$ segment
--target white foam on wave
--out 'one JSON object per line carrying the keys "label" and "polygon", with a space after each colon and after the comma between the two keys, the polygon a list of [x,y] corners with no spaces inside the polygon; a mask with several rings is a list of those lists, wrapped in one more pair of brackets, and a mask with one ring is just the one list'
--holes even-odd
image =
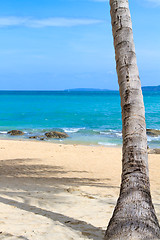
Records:
{"label": "white foam on wave", "polygon": [[105,135],[110,135],[112,133],[109,132],[105,132],[101,131],[100,134]]}
{"label": "white foam on wave", "polygon": [[99,131],[94,129],[93,128],[93,132],[99,133]]}
{"label": "white foam on wave", "polygon": [[122,133],[116,133],[116,136],[121,137],[122,137]]}
{"label": "white foam on wave", "polygon": [[102,142],[98,142],[99,145],[110,146],[117,146],[117,144],[111,143]]}
{"label": "white foam on wave", "polygon": [[117,132],[114,130],[110,130],[107,132],[101,131],[100,134],[103,135],[112,135],[112,134],[117,136],[118,137],[122,137],[122,133],[121,132]]}
{"label": "white foam on wave", "polygon": [[75,133],[79,131],[80,130],[86,129],[84,128],[63,128],[63,130],[67,133]]}
{"label": "white foam on wave", "polygon": [[156,137],[147,136],[147,140],[148,142],[155,141],[160,141],[160,136]]}
{"label": "white foam on wave", "polygon": [[7,134],[7,131],[0,131],[0,134]]}

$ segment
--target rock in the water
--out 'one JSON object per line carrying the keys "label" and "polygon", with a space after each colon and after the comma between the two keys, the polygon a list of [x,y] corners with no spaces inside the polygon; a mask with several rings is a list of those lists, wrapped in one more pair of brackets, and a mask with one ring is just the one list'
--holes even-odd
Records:
{"label": "rock in the water", "polygon": [[160,154],[160,149],[151,149],[150,151],[149,149],[149,154]]}
{"label": "rock in the water", "polygon": [[147,135],[154,137],[156,137],[160,135],[160,130],[152,129],[147,129],[146,131]]}
{"label": "rock in the water", "polygon": [[57,139],[70,137],[66,134],[67,133],[55,131],[51,131],[46,133],[45,132],[45,136],[48,138],[56,138]]}
{"label": "rock in the water", "polygon": [[30,139],[32,139],[45,140],[46,139],[44,135],[40,135],[42,136],[29,136]]}
{"label": "rock in the water", "polygon": [[44,137],[40,137],[42,138],[39,138],[39,140],[43,141],[47,138]]}
{"label": "rock in the water", "polygon": [[19,130],[12,130],[7,133],[8,134],[9,134],[13,136],[24,135],[24,132],[23,132]]}
{"label": "rock in the water", "polygon": [[37,139],[37,136],[29,136],[30,139]]}

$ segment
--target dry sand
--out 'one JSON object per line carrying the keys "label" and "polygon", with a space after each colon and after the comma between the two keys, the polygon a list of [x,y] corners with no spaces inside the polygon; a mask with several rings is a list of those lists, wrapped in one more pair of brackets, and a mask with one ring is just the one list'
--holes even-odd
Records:
{"label": "dry sand", "polygon": [[[74,240],[84,239],[97,240],[103,239],[105,229],[112,214],[119,192],[121,168],[121,148],[98,147],[56,144],[44,142],[24,141],[0,140],[0,217],[0,239],[11,240]],[[160,219],[160,155],[149,155],[150,174],[152,194],[159,221]]]}

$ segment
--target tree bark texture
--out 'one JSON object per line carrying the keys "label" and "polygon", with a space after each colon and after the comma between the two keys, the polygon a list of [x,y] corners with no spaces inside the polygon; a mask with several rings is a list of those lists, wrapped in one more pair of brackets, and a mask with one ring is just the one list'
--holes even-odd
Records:
{"label": "tree bark texture", "polygon": [[149,175],[148,168],[147,139],[146,134],[145,113],[142,93],[134,45],[131,18],[129,9],[128,0],[110,0],[111,14],[112,29],[114,41],[116,65],[121,99],[123,144],[122,169],[122,180],[119,198],[112,217],[109,223],[105,236],[105,240],[143,240],[160,239],[160,229],[159,225],[152,202],[150,191]]}

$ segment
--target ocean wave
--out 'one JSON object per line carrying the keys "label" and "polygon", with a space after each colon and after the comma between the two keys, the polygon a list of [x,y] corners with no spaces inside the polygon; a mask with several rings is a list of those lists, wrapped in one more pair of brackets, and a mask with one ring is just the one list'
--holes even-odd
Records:
{"label": "ocean wave", "polygon": [[7,134],[8,131],[0,131],[0,134]]}
{"label": "ocean wave", "polygon": [[111,130],[111,129],[107,131],[100,131],[100,134],[103,135],[113,135],[118,137],[122,137],[122,133],[115,130]]}
{"label": "ocean wave", "polygon": [[61,128],[65,131],[63,132],[70,133],[75,133],[81,130],[84,130],[86,128]]}
{"label": "ocean wave", "polygon": [[114,143],[102,142],[98,142],[99,145],[110,146],[116,146],[118,145]]}
{"label": "ocean wave", "polygon": [[147,136],[147,141],[149,142],[156,141],[160,141],[160,136],[156,137]]}
{"label": "ocean wave", "polygon": [[115,132],[116,136],[121,137],[122,137],[122,133],[116,133]]}
{"label": "ocean wave", "polygon": [[100,131],[100,134],[105,135],[110,135],[112,133],[110,132],[106,132]]}

